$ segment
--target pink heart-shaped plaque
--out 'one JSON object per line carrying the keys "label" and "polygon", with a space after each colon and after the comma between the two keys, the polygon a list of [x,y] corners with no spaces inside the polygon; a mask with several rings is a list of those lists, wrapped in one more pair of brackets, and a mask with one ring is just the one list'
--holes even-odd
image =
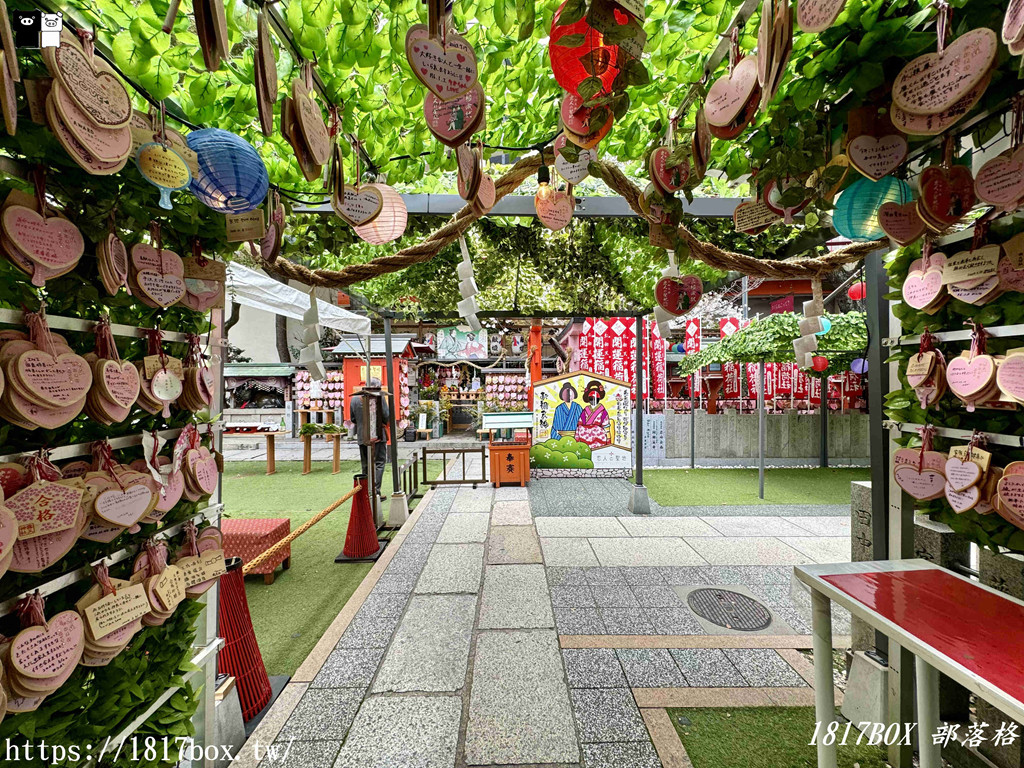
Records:
{"label": "pink heart-shaped plaque", "polygon": [[957,513],[961,513],[973,508],[980,500],[980,489],[976,486],[969,487],[963,491],[955,491],[947,482],[944,487],[944,494],[952,509]]}
{"label": "pink heart-shaped plaque", "polygon": [[0,505],[0,561],[6,559],[10,554],[13,546],[17,538],[18,525],[17,520],[13,512],[5,506]]}
{"label": "pink heart-shaped plaque", "polygon": [[136,270],[151,270],[161,273],[184,277],[184,263],[176,252],[165,249],[158,249],[144,243],[139,243],[131,248],[131,262]]}
{"label": "pink heart-shaped plaque", "polygon": [[995,373],[995,365],[993,359],[987,355],[979,355],[972,359],[958,356],[948,363],[946,374],[948,388],[962,400],[972,400],[989,386]]}
{"label": "pink heart-shaped plaque", "polygon": [[10,664],[21,674],[30,678],[43,679],[59,676],[77,664],[84,647],[84,625],[80,615],[74,611],[63,611],[50,619],[45,626],[35,626],[24,629],[12,641],[9,651]]}
{"label": "pink heart-shaped plaque", "polygon": [[708,91],[704,111],[705,118],[710,125],[723,128],[729,126],[755,97],[758,87],[758,56],[753,55],[743,58],[733,69],[732,74],[725,74],[717,80]]}
{"label": "pink heart-shaped plaque", "polygon": [[999,261],[998,266],[998,274],[1000,287],[1005,291],[1009,291],[1024,292],[1024,269],[1015,269],[1010,259],[1006,257],[1002,257]]}
{"label": "pink heart-shaped plaque", "polygon": [[986,203],[1009,211],[1017,208],[1018,203],[1024,196],[1024,149],[1004,153],[985,163],[979,170],[975,180],[975,189],[978,199]]}
{"label": "pink heart-shaped plaque", "polygon": [[130,408],[135,402],[138,397],[140,389],[140,382],[138,370],[132,362],[106,359],[99,364],[99,380],[104,397],[123,408]]}
{"label": "pink heart-shaped plaque", "polygon": [[925,223],[918,214],[916,202],[912,201],[904,204],[893,202],[884,203],[878,210],[878,222],[883,231],[900,245],[905,246],[915,241],[924,234],[926,227]]}
{"label": "pink heart-shaped plaque", "polygon": [[428,92],[424,101],[424,114],[429,130],[444,144],[453,147],[465,142],[479,124],[479,117],[485,103],[483,89],[478,84],[465,94],[449,100],[443,100],[432,92]]}
{"label": "pink heart-shaped plaque", "polygon": [[901,291],[904,301],[914,309],[920,310],[928,306],[939,298],[943,290],[942,277],[942,271],[938,269],[929,269],[927,273],[915,272],[909,273],[902,287]]}
{"label": "pink heart-shaped plaque", "polygon": [[3,212],[2,223],[6,235],[22,254],[34,263],[44,268],[57,271],[68,270],[76,264],[84,253],[84,240],[78,228],[68,220],[58,217],[43,218],[39,213],[27,207],[12,205]]}
{"label": "pink heart-shaped plaque", "polygon": [[998,37],[991,29],[980,27],[967,32],[947,45],[942,54],[934,53],[925,54],[914,59],[903,68],[893,83],[892,94],[894,104],[910,113],[927,115],[941,112],[954,104],[988,74],[995,60],[998,46]]}
{"label": "pink heart-shaped plaque", "polygon": [[923,469],[931,469],[944,473],[947,456],[938,451],[924,451],[922,460],[920,449],[911,448],[903,448],[896,451],[893,456],[893,466],[912,466],[916,468],[920,463]]}
{"label": "pink heart-shaped plaque", "polygon": [[877,181],[898,168],[907,156],[908,148],[907,138],[899,134],[892,134],[880,137],[863,134],[852,139],[847,146],[847,154],[852,165],[865,176]]}
{"label": "pink heart-shaped plaque", "polygon": [[426,28],[422,25],[415,25],[409,28],[406,39],[406,54],[414,75],[436,95],[444,99],[452,99],[468,92],[477,81],[477,64],[474,51],[463,38],[450,31],[446,35],[445,46],[425,36]]}
{"label": "pink heart-shaped plaque", "polygon": [[1000,389],[1009,396],[1024,403],[1024,355],[1015,354],[1005,357],[998,366],[997,375],[997,383]]}
{"label": "pink heart-shaped plaque", "polygon": [[136,274],[136,281],[140,289],[148,298],[161,307],[166,308],[178,303],[184,296],[186,292],[186,284],[182,277],[172,274],[166,274],[150,269],[143,269]]}
{"label": "pink heart-shaped plaque", "polygon": [[961,283],[951,283],[945,287],[951,297],[970,304],[979,304],[984,303],[992,298],[991,294],[1000,287],[1000,276],[996,274],[989,277],[976,280],[972,280]]}
{"label": "pink heart-shaped plaque", "polygon": [[981,481],[982,473],[980,466],[971,461],[964,461],[956,457],[949,457],[946,462],[944,470],[947,482],[954,491],[961,492]]}
{"label": "pink heart-shaped plaque", "polygon": [[539,195],[535,197],[535,209],[539,220],[548,228],[554,231],[560,230],[567,226],[573,216],[575,205],[574,198],[565,192],[561,191],[553,191],[545,197]]}
{"label": "pink heart-shaped plaque", "polygon": [[188,451],[185,458],[186,463],[193,475],[200,490],[207,494],[212,494],[216,488],[219,478],[216,459],[206,447]]}
{"label": "pink heart-shaped plaque", "polygon": [[919,500],[933,499],[942,496],[946,482],[942,473],[932,469],[925,469],[919,472],[916,466],[904,465],[894,468],[894,480],[906,493]]}
{"label": "pink heart-shaped plaque", "polygon": [[127,484],[123,490],[115,484],[98,494],[94,503],[94,509],[96,514],[111,524],[127,528],[135,524],[147,514],[153,501],[153,491],[144,483]]}
{"label": "pink heart-shaped plaque", "polygon": [[997,484],[997,488],[999,499],[1018,520],[1024,520],[1024,475],[1015,474],[1009,475],[1004,475]]}
{"label": "pink heart-shaped plaque", "polygon": [[155,512],[165,513],[171,510],[180,500],[184,491],[184,477],[180,471],[170,473],[162,486],[157,503],[154,509]]}
{"label": "pink heart-shaped plaque", "polygon": [[32,395],[42,403],[58,407],[72,404],[83,399],[87,393],[92,383],[92,372],[88,363],[81,357],[72,353],[64,353],[55,357],[47,352],[38,349],[24,352],[17,359],[15,363],[17,375]]}

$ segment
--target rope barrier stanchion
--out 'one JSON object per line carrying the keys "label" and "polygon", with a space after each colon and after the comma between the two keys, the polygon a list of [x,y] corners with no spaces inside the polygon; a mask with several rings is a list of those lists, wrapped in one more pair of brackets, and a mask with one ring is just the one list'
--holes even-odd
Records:
{"label": "rope barrier stanchion", "polygon": [[355,495],[358,489],[354,488],[339,499],[307,521],[294,531],[244,565],[242,569],[244,575],[248,575],[255,569],[286,547],[299,536],[350,499]]}

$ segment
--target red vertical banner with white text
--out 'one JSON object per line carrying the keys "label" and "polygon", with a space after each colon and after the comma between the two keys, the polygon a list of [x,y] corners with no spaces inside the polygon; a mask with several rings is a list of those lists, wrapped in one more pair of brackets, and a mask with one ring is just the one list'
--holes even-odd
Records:
{"label": "red vertical banner with white text", "polygon": [[685,327],[684,346],[685,355],[693,355],[701,352],[701,322],[699,317],[688,319]]}
{"label": "red vertical banner with white text", "polygon": [[661,335],[657,323],[646,319],[644,322],[648,332],[647,337],[647,352],[646,359],[650,361],[649,375],[651,384],[649,391],[652,398],[658,400],[664,400],[667,395],[667,343]]}
{"label": "red vertical banner with white text", "polygon": [[793,363],[779,363],[776,367],[776,383],[775,392],[777,396],[788,395],[792,394],[793,376]]}
{"label": "red vertical banner with white text", "polygon": [[[739,363],[726,361],[723,365],[723,382],[722,398],[727,399],[733,399],[741,397],[742,393],[741,380],[741,367]],[[720,318],[720,338],[724,339],[736,332],[740,327],[740,319],[735,317]]]}
{"label": "red vertical banner with white text", "polygon": [[[632,396],[635,400],[635,377],[637,342],[635,328],[637,319],[630,317],[613,317],[609,318],[586,318],[580,338],[580,353],[581,369],[627,382],[631,385]],[[644,396],[656,399],[665,399],[667,390],[666,369],[666,343],[659,333],[655,321],[643,320],[644,346],[643,362]]]}

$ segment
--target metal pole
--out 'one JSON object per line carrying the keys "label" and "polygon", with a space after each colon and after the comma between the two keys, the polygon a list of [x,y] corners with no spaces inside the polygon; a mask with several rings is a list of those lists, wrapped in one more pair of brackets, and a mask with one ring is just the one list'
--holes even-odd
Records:
{"label": "metal pole", "polygon": [[811,592],[812,612],[812,637],[816,720],[820,724],[817,736],[817,768],[837,768],[837,751],[835,739],[830,741],[823,738],[827,733],[827,727],[835,721],[835,700],[831,661],[833,653],[831,607],[830,599],[813,588]]}
{"label": "metal pole", "polygon": [[636,370],[635,374],[636,392],[636,427],[635,432],[636,436],[635,455],[636,459],[635,474],[635,483],[638,487],[643,485],[643,368],[644,343],[643,334],[644,322],[643,317],[638,315],[635,320],[636,354]]}
{"label": "metal pole", "polygon": [[393,354],[391,332],[391,321],[389,316],[383,318],[385,342],[386,374],[386,380],[389,393],[390,404],[389,413],[389,429],[391,437],[391,445],[390,456],[392,468],[393,490],[396,493],[400,492],[400,477],[397,452],[397,444],[398,440],[396,420],[396,406],[400,401],[397,395],[393,366],[394,361]]}
{"label": "metal pole", "polygon": [[820,468],[826,468],[829,466],[828,457],[828,380],[826,378],[822,380],[822,394],[820,402]]}
{"label": "metal pole", "polygon": [[742,318],[745,322],[748,318],[748,289],[749,279],[747,276],[743,276],[742,281]]}
{"label": "metal pole", "polygon": [[759,365],[758,406],[759,482],[759,498],[764,499],[765,448],[765,362],[762,360]]}
{"label": "metal pole", "polygon": [[691,407],[690,432],[690,447],[691,469],[695,468],[695,421],[696,403],[695,394],[696,378],[695,374],[690,374]]}

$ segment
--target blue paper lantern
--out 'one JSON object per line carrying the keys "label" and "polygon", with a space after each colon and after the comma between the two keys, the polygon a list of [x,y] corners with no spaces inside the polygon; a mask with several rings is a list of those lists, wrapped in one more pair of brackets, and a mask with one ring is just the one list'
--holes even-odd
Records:
{"label": "blue paper lantern", "polygon": [[836,202],[832,218],[834,227],[840,235],[854,241],[868,241],[880,238],[885,234],[878,222],[877,214],[880,207],[887,202],[906,203],[911,201],[913,197],[910,186],[906,181],[890,176],[885,176],[877,182],[867,178],[859,179],[841,193]]}
{"label": "blue paper lantern", "polygon": [[225,214],[236,214],[248,212],[259,206],[265,198],[269,187],[269,179],[266,167],[256,150],[242,138],[230,132],[215,128],[207,128],[191,132],[187,138],[188,146],[197,153],[199,173],[193,175],[190,189],[199,200],[212,209]]}

